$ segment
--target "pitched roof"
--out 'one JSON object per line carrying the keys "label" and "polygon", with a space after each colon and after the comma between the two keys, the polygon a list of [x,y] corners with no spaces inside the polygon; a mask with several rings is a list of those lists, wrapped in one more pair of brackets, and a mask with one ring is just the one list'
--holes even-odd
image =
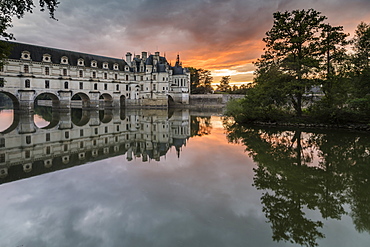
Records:
{"label": "pitched roof", "polygon": [[84,53],[64,50],[53,48],[39,46],[35,45],[14,42],[4,41],[12,44],[12,50],[9,56],[10,59],[20,59],[23,51],[30,52],[32,62],[33,61],[41,62],[44,54],[50,54],[52,63],[58,64],[61,62],[61,58],[65,55],[68,59],[68,64],[73,66],[77,66],[78,59],[82,58],[84,61],[86,67],[90,67],[91,61],[96,60],[98,68],[103,68],[103,63],[108,61],[108,68],[112,70],[115,63],[119,65],[119,70],[124,70],[124,67],[128,64],[122,59],[114,58]]}

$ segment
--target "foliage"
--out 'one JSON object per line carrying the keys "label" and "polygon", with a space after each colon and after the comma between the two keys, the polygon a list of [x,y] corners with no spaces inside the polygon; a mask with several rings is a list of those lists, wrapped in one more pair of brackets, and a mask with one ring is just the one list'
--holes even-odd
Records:
{"label": "foliage", "polygon": [[215,89],[221,92],[229,92],[231,91],[231,87],[230,87],[229,83],[231,79],[231,77],[229,76],[223,76],[220,81],[220,83],[221,84],[217,85],[217,89]]}
{"label": "foliage", "polygon": [[288,130],[275,128],[256,128],[252,126],[241,125],[230,121],[225,121],[228,141],[242,143],[245,147],[248,154],[257,164],[254,177],[254,186],[262,192],[261,201],[263,205],[263,210],[272,229],[274,240],[291,242],[304,246],[317,246],[317,239],[325,237],[319,230],[324,226],[322,221],[310,219],[305,213],[310,210],[315,210],[320,213],[323,219],[339,219],[346,214],[345,207],[350,204],[351,211],[350,215],[358,231],[370,231],[370,223],[369,219],[370,213],[370,182],[368,178],[370,174],[369,162],[370,138],[368,134],[358,134],[351,132],[318,131],[309,133],[293,129]]}
{"label": "foliage", "polygon": [[[237,103],[241,106],[236,107],[233,102],[228,105],[227,113],[242,122],[265,121],[283,121],[290,117],[289,122],[305,121],[308,119],[313,122],[325,122],[335,124],[360,123],[370,123],[370,71],[370,25],[365,23],[359,24],[354,37],[350,42],[347,40],[348,34],[344,33],[342,26],[334,26],[324,23],[326,17],[312,9],[307,10],[298,10],[274,13],[274,22],[272,27],[267,33],[263,40],[266,44],[263,56],[255,63],[256,69],[254,81],[245,98]],[[349,43],[353,45],[352,54],[346,51]]]}
{"label": "foliage", "polygon": [[212,92],[212,88],[211,84],[213,80],[213,76],[212,78],[211,73],[209,70],[199,69],[191,67],[189,67],[190,74],[191,88],[191,93],[194,94],[205,94],[210,93]]}
{"label": "foliage", "polygon": [[[10,39],[14,39],[14,35],[12,33],[8,33],[7,29],[12,27],[12,21],[14,17],[19,19],[23,17],[26,12],[32,13],[35,7],[34,0],[1,0],[0,5],[0,37],[5,38],[6,40]],[[40,11],[44,11],[47,9],[51,18],[55,19],[55,14],[54,16],[55,11],[58,6],[59,2],[56,0],[39,0],[39,6],[41,7]],[[0,62],[9,54],[10,48],[5,42],[0,42]]]}

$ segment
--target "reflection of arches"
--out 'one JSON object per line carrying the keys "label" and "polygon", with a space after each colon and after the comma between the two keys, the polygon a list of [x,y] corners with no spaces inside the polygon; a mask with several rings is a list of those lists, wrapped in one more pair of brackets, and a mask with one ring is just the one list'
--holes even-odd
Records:
{"label": "reflection of arches", "polygon": [[111,110],[103,110],[99,111],[99,118],[102,123],[109,123],[113,118],[113,114]]}
{"label": "reflection of arches", "polygon": [[175,105],[175,102],[173,98],[171,97],[173,96],[168,95],[168,106],[170,107]]}
{"label": "reflection of arches", "polygon": [[20,114],[22,114],[18,111],[20,110],[5,110],[7,111],[12,114],[13,114],[12,118],[13,118],[12,124],[6,129],[4,131],[0,131],[0,133],[5,134],[9,133],[17,128],[19,124],[20,120]]}
{"label": "reflection of arches", "polygon": [[[19,104],[20,106],[18,98],[14,95],[8,92],[2,91],[0,91],[0,93],[1,93],[5,95],[9,98],[10,98],[10,99],[12,103],[13,109],[19,109]],[[11,107],[9,103],[7,103],[9,104],[5,106],[7,106]]]}
{"label": "reflection of arches", "polygon": [[[41,93],[36,96],[34,101],[34,105],[37,106],[51,106],[54,108],[59,108],[60,104],[60,100],[59,99],[56,95],[51,93],[48,93],[44,92],[46,93]],[[51,101],[51,105],[50,103]]]}
{"label": "reflection of arches", "polygon": [[89,108],[90,106],[90,99],[88,95],[84,93],[80,92],[75,94],[74,94],[71,99],[71,108]]}
{"label": "reflection of arches", "polygon": [[104,93],[105,94],[101,94],[99,98],[99,99],[104,101],[103,107],[106,108],[114,107],[113,106],[113,98],[110,94]]}
{"label": "reflection of arches", "polygon": [[[33,117],[34,124],[39,128],[44,129],[49,129],[53,128],[59,124],[60,118],[59,111],[52,110],[54,109],[53,107],[35,106],[34,111],[35,113]],[[35,119],[35,114],[36,114],[48,123],[46,126],[42,127],[40,127]]]}
{"label": "reflection of arches", "polygon": [[81,109],[76,109],[76,108],[71,110],[71,120],[74,125],[79,126],[83,126],[87,124],[89,122],[90,118],[90,111],[85,110]]}
{"label": "reflection of arches", "polygon": [[126,101],[126,97],[123,95],[121,95],[120,98],[120,107],[123,108],[125,107]]}
{"label": "reflection of arches", "polygon": [[120,110],[120,118],[121,120],[125,120],[126,118],[125,110],[122,108]]}

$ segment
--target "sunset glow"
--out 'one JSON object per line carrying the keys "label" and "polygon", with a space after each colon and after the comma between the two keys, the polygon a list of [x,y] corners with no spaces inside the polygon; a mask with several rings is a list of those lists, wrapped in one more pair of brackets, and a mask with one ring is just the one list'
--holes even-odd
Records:
{"label": "sunset glow", "polygon": [[29,43],[39,45],[112,57],[121,58],[129,51],[133,54],[141,54],[142,50],[151,53],[160,51],[173,65],[179,53],[184,66],[206,69],[212,72],[214,85],[218,84],[222,76],[231,75],[231,85],[251,82],[253,80],[254,62],[262,55],[264,46],[262,40],[267,32],[272,26],[274,12],[298,9],[307,9],[312,8],[320,12],[329,19],[325,21],[334,26],[343,26],[345,32],[353,35],[355,29],[361,21],[370,23],[370,0],[359,0],[352,2],[343,0],[333,1],[329,0],[319,1],[312,0],[302,1],[281,1],[232,0],[223,2],[211,0],[197,0],[185,2],[177,0],[152,1],[154,0],[130,1],[113,0],[108,2],[100,0],[95,1],[81,0],[77,1],[67,0],[61,0],[56,13],[57,21],[50,19],[46,13],[36,11],[32,14],[26,14],[23,19],[13,21],[14,26],[11,30],[19,42]]}

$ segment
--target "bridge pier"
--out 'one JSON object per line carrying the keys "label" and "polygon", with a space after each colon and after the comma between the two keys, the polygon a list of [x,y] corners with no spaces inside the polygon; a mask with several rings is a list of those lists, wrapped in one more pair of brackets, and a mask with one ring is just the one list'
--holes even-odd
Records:
{"label": "bridge pier", "polygon": [[19,106],[21,111],[32,112],[34,111],[34,99],[35,91],[33,90],[18,90],[19,98]]}
{"label": "bridge pier", "polygon": [[34,116],[32,111],[26,111],[19,115],[18,133],[21,134],[32,133],[36,132],[36,129],[34,124],[33,117]]}
{"label": "bridge pier", "polygon": [[90,101],[90,107],[93,108],[99,108],[99,102],[100,104],[99,100],[100,94],[99,92],[91,92],[89,93]]}
{"label": "bridge pier", "polygon": [[60,108],[63,109],[70,109],[71,107],[71,91],[58,91],[59,98],[60,102]]}
{"label": "bridge pier", "polygon": [[72,127],[71,113],[71,109],[69,107],[68,111],[61,111],[60,114],[60,118],[59,129],[71,129]]}
{"label": "bridge pier", "polygon": [[89,125],[92,126],[98,126],[100,125],[99,112],[98,110],[94,110],[90,112],[90,120]]}

